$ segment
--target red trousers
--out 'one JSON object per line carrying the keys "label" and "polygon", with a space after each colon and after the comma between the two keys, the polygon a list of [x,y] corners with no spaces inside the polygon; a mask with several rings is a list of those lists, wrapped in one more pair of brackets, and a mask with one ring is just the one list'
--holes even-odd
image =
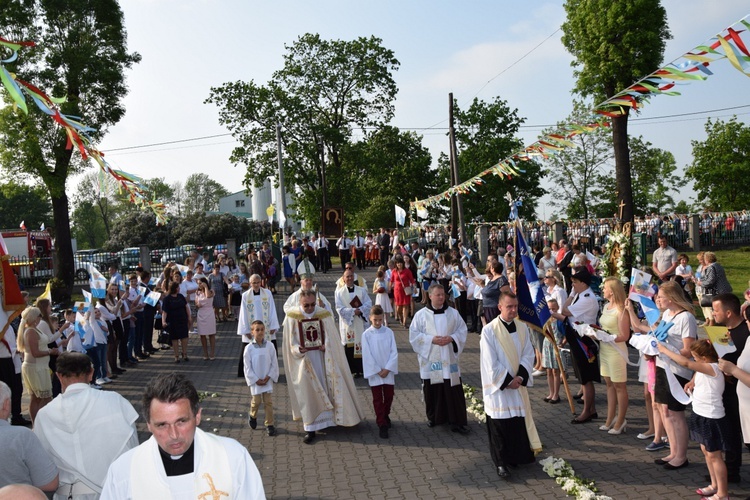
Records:
{"label": "red trousers", "polygon": [[379,428],[387,425],[389,421],[389,416],[394,395],[394,385],[383,384],[379,386],[372,386],[371,389],[373,397],[373,404],[376,415],[376,422]]}

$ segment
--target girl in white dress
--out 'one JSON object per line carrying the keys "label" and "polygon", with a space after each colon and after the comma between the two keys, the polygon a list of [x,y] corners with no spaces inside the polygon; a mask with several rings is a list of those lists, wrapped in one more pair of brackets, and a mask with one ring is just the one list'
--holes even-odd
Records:
{"label": "girl in white dress", "polygon": [[[389,314],[393,313],[393,308],[388,293],[388,283],[385,279],[385,275],[384,266],[380,266],[373,284],[373,292],[375,295],[375,305],[381,306],[385,314]],[[385,325],[387,326],[387,321],[384,316]]]}

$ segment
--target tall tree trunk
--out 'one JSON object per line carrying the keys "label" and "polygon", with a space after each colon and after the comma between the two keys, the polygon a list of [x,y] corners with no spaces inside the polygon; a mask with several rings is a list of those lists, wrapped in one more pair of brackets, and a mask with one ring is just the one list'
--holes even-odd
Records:
{"label": "tall tree trunk", "polygon": [[55,253],[56,257],[55,268],[55,276],[64,282],[65,286],[63,297],[59,297],[65,302],[69,302],[73,289],[75,269],[73,263],[73,252],[70,225],[69,212],[69,204],[67,194],[63,191],[60,196],[51,195],[56,236],[55,243]]}
{"label": "tall tree trunk", "polygon": [[[634,211],[632,185],[627,128],[628,122],[628,114],[618,117],[612,118],[612,128],[615,163],[618,215],[621,220],[621,224],[633,223],[634,219]],[[632,268],[633,256],[633,246],[631,245],[627,248],[631,249],[625,255],[625,261],[628,277]]]}

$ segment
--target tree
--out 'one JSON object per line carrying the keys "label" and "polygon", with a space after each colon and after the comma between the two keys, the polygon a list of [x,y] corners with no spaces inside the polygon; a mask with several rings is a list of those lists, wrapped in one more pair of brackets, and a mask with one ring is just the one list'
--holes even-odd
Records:
{"label": "tree", "polygon": [[680,201],[672,207],[672,212],[678,214],[689,214],[693,213],[693,208],[689,203],[684,200],[680,200]]}
{"label": "tree", "polygon": [[[636,137],[630,136],[629,141],[629,147],[631,154],[631,170],[633,190],[634,212],[637,216],[652,213],[662,213],[669,207],[674,206],[674,199],[670,193],[685,185],[686,181],[675,174],[677,167],[673,154],[667,151],[654,147],[640,136]],[[600,177],[597,188],[591,193],[600,201],[594,208],[598,217],[608,217],[619,213],[617,198],[615,194],[616,186],[614,178],[610,175],[605,174]]]}
{"label": "tree", "polygon": [[[280,123],[283,129],[282,137],[285,181],[288,186],[295,186],[300,190],[296,202],[297,211],[306,221],[317,221],[320,215],[323,172],[319,143],[323,150],[328,168],[326,182],[333,182],[328,172],[334,175],[342,171],[341,149],[351,140],[353,130],[377,129],[389,122],[394,113],[394,101],[397,89],[392,73],[400,67],[393,52],[383,47],[381,39],[361,37],[351,41],[322,39],[316,34],[304,34],[286,49],[283,69],[276,71],[265,87],[252,82],[232,82],[213,88],[206,102],[219,105],[219,122],[228,128],[241,145],[233,150],[230,161],[248,166],[244,186],[260,185],[277,171],[276,123]],[[326,200],[330,206],[339,202],[326,193]]]}
{"label": "tree", "polygon": [[77,203],[71,215],[72,225],[71,232],[73,237],[76,238],[79,249],[89,249],[100,248],[108,239],[108,232],[105,228],[99,207],[89,200]]}
{"label": "tree", "polygon": [[705,127],[707,138],[703,141],[692,141],[693,153],[693,162],[686,170],[686,176],[694,181],[694,185],[699,201],[704,208],[718,211],[743,210],[750,206],[750,127],[740,123],[734,117],[726,122],[719,120],[707,120]]}
{"label": "tree", "polygon": [[182,204],[185,214],[192,214],[198,212],[214,211],[218,210],[220,198],[230,195],[229,191],[216,181],[212,180],[207,174],[201,173],[196,174],[191,174],[186,180],[184,186],[184,197]]}
{"label": "tree", "polygon": [[[510,155],[523,149],[523,143],[515,136],[524,120],[518,117],[516,109],[511,110],[505,101],[497,97],[491,102],[480,101],[475,98],[470,106],[464,111],[454,102],[454,115],[459,168],[461,180],[465,181],[497,163]],[[506,221],[511,210],[505,196],[509,191],[516,198],[520,196],[525,199],[518,213],[523,217],[534,218],[537,201],[546,191],[539,184],[545,173],[538,162],[523,162],[520,167],[526,172],[508,179],[492,175],[484,177],[484,184],[480,186],[481,196],[463,196],[463,204],[466,221],[480,218],[486,221]],[[439,189],[445,191],[450,185],[450,170],[448,157],[443,153],[439,159],[438,177],[443,181]]]}
{"label": "tree", "polygon": [[0,185],[0,228],[18,228],[20,223],[24,221],[27,228],[32,229],[39,228],[43,222],[46,227],[50,227],[52,220],[52,208],[44,188],[40,186],[30,186],[17,182],[11,181]]}
{"label": "tree", "polygon": [[422,137],[413,132],[402,132],[396,127],[386,126],[366,136],[364,140],[346,146],[341,150],[342,168],[340,172],[334,171],[329,190],[335,200],[340,201],[341,205],[347,208],[347,226],[362,228],[388,227],[394,225],[394,205],[406,207],[411,199],[429,196],[436,192],[436,181],[434,172],[430,170],[431,156],[428,149],[422,145]]}
{"label": "tree", "polygon": [[[596,201],[593,191],[610,170],[610,162],[613,156],[610,132],[602,127],[587,134],[580,134],[570,139],[577,147],[564,149],[549,157],[545,163],[555,191],[550,203],[554,207],[563,209],[568,218],[589,218]],[[574,104],[574,110],[565,123],[558,123],[556,128],[543,131],[542,135],[559,134],[564,128],[565,124],[586,122],[592,116],[583,102],[577,100]]]}
{"label": "tree", "polygon": [[[583,96],[592,96],[599,102],[611,97],[658,68],[662,62],[666,39],[672,38],[667,25],[666,12],[659,0],[626,0],[615,2],[608,0],[567,0],[565,4],[567,18],[562,27],[564,34],[562,40],[566,48],[574,57],[573,65],[577,79],[575,90]],[[612,133],[615,162],[615,173],[618,205],[624,202],[622,219],[627,222],[633,222],[634,210],[627,126],[628,112],[612,119]]]}
{"label": "tree", "polygon": [[[127,92],[124,71],[140,60],[139,54],[127,52],[122,12],[116,0],[61,0],[51,1],[17,0],[8,2],[11,8],[3,9],[2,30],[24,40],[33,40],[38,43],[35,49],[25,49],[16,63],[9,64],[14,71],[50,95],[68,98],[60,107],[63,114],[81,117],[83,123],[97,130],[91,134],[94,140],[99,140],[110,126],[118,122],[125,113],[121,101]],[[29,174],[41,180],[48,190],[53,209],[57,260],[56,275],[65,285],[68,297],[72,292],[74,269],[66,182],[69,176],[83,168],[83,164],[69,144],[65,132],[47,115],[30,105],[28,116],[7,105],[0,113],[0,129],[4,131],[0,143],[0,163],[6,169]]]}
{"label": "tree", "polygon": [[169,248],[174,246],[174,238],[172,232],[177,222],[174,218],[169,219],[167,225],[157,225],[155,213],[143,211],[129,211],[124,214],[113,224],[110,237],[104,245],[107,250],[116,251],[125,248],[146,245],[153,249]]}
{"label": "tree", "polygon": [[[225,243],[229,237],[237,239],[247,236],[251,231],[251,224],[246,218],[238,217],[228,214],[214,214],[208,215],[204,212],[196,212],[188,217],[184,217],[176,221],[174,229],[172,234],[178,244],[216,245]],[[265,225],[270,226],[267,221]]]}

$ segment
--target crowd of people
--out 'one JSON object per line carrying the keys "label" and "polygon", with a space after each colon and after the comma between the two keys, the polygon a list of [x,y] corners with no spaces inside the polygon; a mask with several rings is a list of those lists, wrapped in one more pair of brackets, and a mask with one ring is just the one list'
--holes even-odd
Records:
{"label": "crowd of people", "polygon": [[[182,264],[168,264],[156,279],[141,268],[125,281],[113,268],[105,297],[84,312],[68,310],[58,322],[45,298],[24,311],[20,324],[5,338],[10,354],[24,353],[19,375],[0,385],[0,416],[19,426],[34,423],[34,434],[22,434],[35,466],[23,476],[0,475],[6,483],[26,483],[73,498],[146,498],[146,486],[183,496],[202,488],[253,491],[244,499],[262,496],[262,483],[244,446],[199,430],[200,411],[192,383],[171,373],[156,377],[145,390],[143,415],[154,437],[139,447],[134,425],[137,416],[128,402],[113,393],[97,390],[154,353],[153,337],[173,351],[175,363],[188,362],[187,339],[194,324],[207,362],[215,359],[217,322],[236,320],[241,346],[238,374],[249,387],[249,426],[256,430],[262,409],[267,436],[276,436],[273,396],[279,377],[279,349],[283,361],[293,420],[302,421],[303,443],[314,444],[320,430],[337,426],[355,426],[366,417],[354,381],[363,376],[370,387],[379,437],[388,440],[399,356],[392,325],[406,329],[419,366],[427,427],[446,425],[461,436],[470,433],[461,374],[461,359],[468,333],[480,334],[480,371],[490,454],[498,476],[507,480],[516,466],[534,461],[544,442],[533,420],[532,405],[560,403],[562,378],[572,369],[581,387],[574,397],[582,404],[570,424],[599,423],[598,429],[614,436],[627,431],[630,396],[627,387],[630,345],[639,351],[638,376],[647,409],[648,427],[639,434],[649,452],[665,451],[654,463],[668,471],[688,467],[687,450],[690,438],[701,444],[709,474],[697,494],[714,500],[728,497],[728,483],[739,481],[743,442],[750,442],[750,386],[750,351],[745,351],[750,310],[733,295],[723,269],[712,252],[701,253],[696,270],[661,237],[653,257],[654,299],[660,313],[656,322],[633,304],[620,280],[599,276],[598,253],[585,252],[563,240],[533,255],[551,316],[540,332],[519,321],[512,245],[491,250],[480,273],[474,252],[458,243],[443,251],[432,245],[399,241],[398,234],[383,228],[378,236],[342,236],[337,243],[343,272],[330,302],[314,283],[316,272],[329,273],[328,254],[315,247],[320,235],[290,241],[280,264],[266,247],[250,250],[238,264],[220,253],[212,264],[196,254]],[[116,412],[123,423],[108,430],[109,449],[95,465],[69,455],[76,443],[93,437],[72,432],[64,444],[56,430],[72,423],[60,420],[61,409],[71,406],[85,418],[95,418],[96,412]],[[735,350],[720,356],[709,341],[699,340],[693,292],[706,313],[704,325],[725,325]],[[291,284],[280,322],[274,298],[274,265]],[[540,377],[547,377],[547,396],[533,402],[528,388]],[[596,386],[604,380],[607,408],[601,419],[596,406]],[[29,391],[31,423],[21,415],[19,385]],[[360,273],[369,266],[377,269],[371,290]],[[692,414],[686,419],[686,406],[692,402]]]}

